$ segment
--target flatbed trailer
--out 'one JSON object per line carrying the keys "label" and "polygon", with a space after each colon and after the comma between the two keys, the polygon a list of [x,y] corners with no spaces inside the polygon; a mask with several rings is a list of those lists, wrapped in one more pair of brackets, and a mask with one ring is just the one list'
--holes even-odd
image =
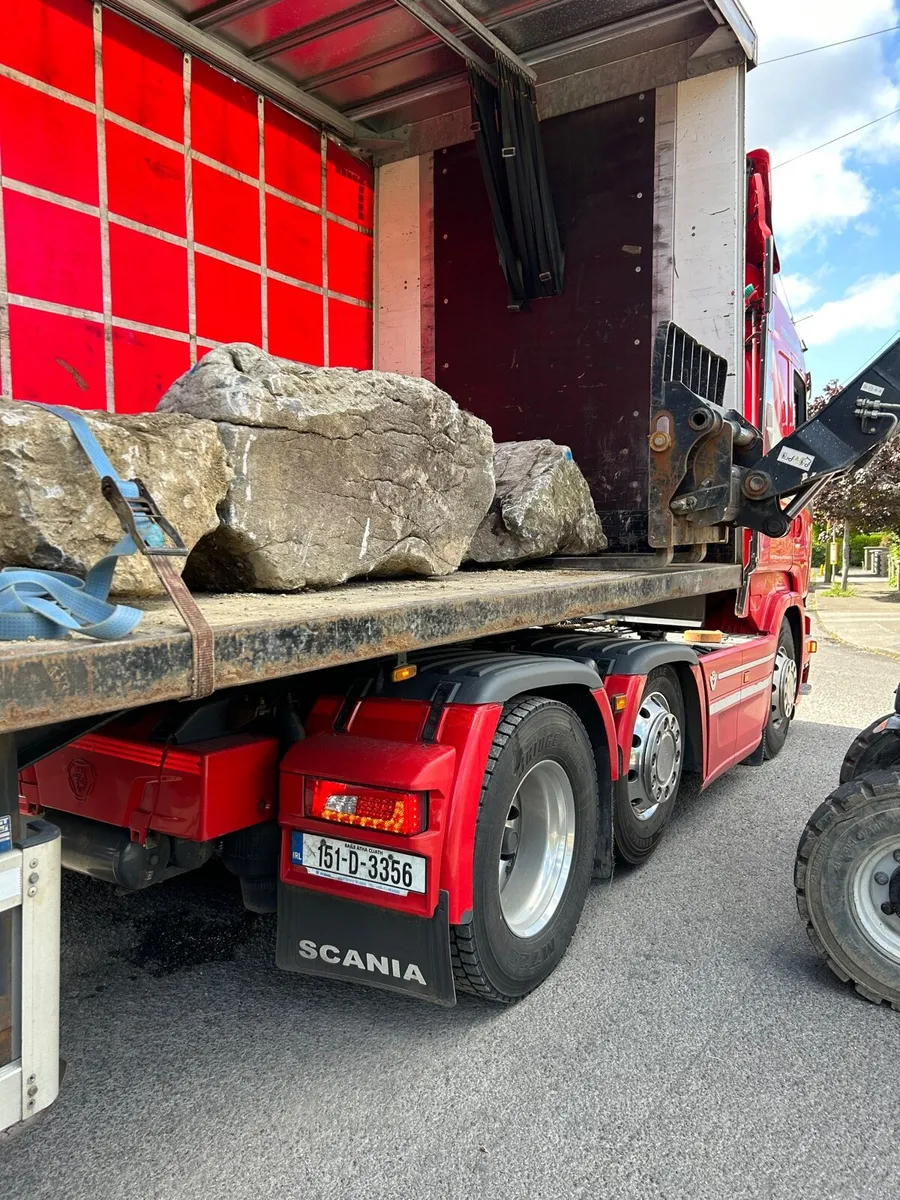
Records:
{"label": "flatbed trailer", "polygon": [[[736,497],[753,456],[802,423],[809,386],[799,341],[775,294],[769,157],[744,147],[742,93],[756,38],[738,0],[625,0],[615,5],[494,0],[469,8],[443,0],[443,21],[411,1],[240,0],[30,0],[17,7],[16,36],[0,44],[0,394],[13,399],[142,412],[210,347],[241,339],[299,361],[424,375],[493,426],[497,441],[551,438],[569,445],[588,481],[611,546],[607,555],[422,580],[360,582],[313,594],[197,596],[213,636],[215,690],[198,697],[191,638],[166,602],[150,602],[139,630],[123,640],[0,643],[0,803],[15,882],[0,916],[15,952],[0,983],[0,1125],[47,1107],[58,1091],[55,1012],[53,998],[59,863],[132,892],[221,857],[254,912],[277,912],[277,965],[453,1004],[458,991],[509,1004],[541,984],[566,952],[592,878],[609,879],[616,860],[639,865],[659,846],[686,770],[707,784],[738,762],[770,759],[782,748],[809,666],[809,513],[771,509],[770,528],[738,529]],[[503,217],[502,173],[525,159],[522,193],[553,192],[566,276],[529,265],[546,298],[523,303]],[[475,146],[467,69],[498,92],[515,76],[520,118],[540,115],[538,155]]]}
{"label": "flatbed trailer", "polygon": [[[290,595],[240,594],[198,596],[199,605],[214,634],[217,690],[388,657],[436,646],[457,644],[535,626],[543,626],[738,588],[742,568],[727,564],[699,564],[638,570],[573,568],[466,571],[447,578],[348,584],[341,588]],[[191,637],[167,600],[147,601],[145,618],[138,630],[124,642],[100,643],[82,637],[60,642],[0,643],[0,734],[22,734],[60,721],[100,716],[140,706],[190,697],[192,672]]]}

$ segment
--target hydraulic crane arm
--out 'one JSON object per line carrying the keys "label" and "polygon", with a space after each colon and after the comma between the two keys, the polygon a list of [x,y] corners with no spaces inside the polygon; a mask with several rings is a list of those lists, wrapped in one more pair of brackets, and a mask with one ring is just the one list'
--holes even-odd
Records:
{"label": "hydraulic crane arm", "polygon": [[[694,532],[734,524],[774,537],[784,536],[797,515],[831,479],[862,468],[886,441],[900,432],[900,336],[832,399],[821,411],[764,453],[761,435],[743,416],[722,406],[685,383],[683,374],[657,370],[650,438],[650,475],[657,511],[666,513],[653,545],[701,541]],[[660,331],[660,346],[673,338],[672,325]],[[657,367],[668,361],[658,353]]]}
{"label": "hydraulic crane arm", "polygon": [[793,519],[832,478],[861,469],[887,440],[897,435],[900,416],[900,337],[829,401],[822,410],[774,446],[743,474],[742,487],[743,498],[735,523],[774,536],[783,536]]}

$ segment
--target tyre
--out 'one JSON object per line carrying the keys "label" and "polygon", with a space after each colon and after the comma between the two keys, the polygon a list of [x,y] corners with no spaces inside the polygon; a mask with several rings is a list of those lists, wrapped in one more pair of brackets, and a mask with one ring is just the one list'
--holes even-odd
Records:
{"label": "tyre", "polygon": [[839,782],[843,784],[876,770],[888,770],[900,765],[900,731],[886,728],[887,721],[896,714],[892,713],[880,718],[859,734],[850,747],[841,766]]}
{"label": "tyre", "polygon": [[681,780],[684,759],[685,723],[683,694],[677,675],[671,667],[658,667],[647,676],[635,723],[627,775],[627,786],[617,789],[614,822],[616,854],[622,861],[634,865],[642,863],[655,851],[671,818]]}
{"label": "tyre", "polygon": [[592,872],[598,834],[599,798],[595,760],[588,734],[576,714],[564,704],[540,697],[525,697],[511,703],[503,713],[488,757],[475,833],[473,873],[473,921],[451,928],[451,952],[457,989],[500,1003],[511,1003],[525,996],[549,976],[565,953],[582,912]]}
{"label": "tyre", "polygon": [[836,789],[811,817],[799,842],[795,871],[798,908],[814,948],[841,980],[852,981],[858,993],[876,1003],[885,1001],[900,1010],[900,771],[881,771],[858,777]]}
{"label": "tyre", "polygon": [[774,759],[780,752],[785,744],[796,707],[798,676],[794,639],[789,622],[785,619],[781,625],[772,677],[772,692],[770,714],[764,731],[760,749],[763,761]]}

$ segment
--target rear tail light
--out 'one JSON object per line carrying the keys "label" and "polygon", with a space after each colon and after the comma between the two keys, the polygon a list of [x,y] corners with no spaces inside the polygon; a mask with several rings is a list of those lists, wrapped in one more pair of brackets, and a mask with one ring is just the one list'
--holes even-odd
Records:
{"label": "rear tail light", "polygon": [[304,811],[308,817],[356,827],[403,835],[409,835],[421,832],[426,826],[427,802],[425,793],[399,791],[390,789],[364,787],[322,779],[306,779]]}

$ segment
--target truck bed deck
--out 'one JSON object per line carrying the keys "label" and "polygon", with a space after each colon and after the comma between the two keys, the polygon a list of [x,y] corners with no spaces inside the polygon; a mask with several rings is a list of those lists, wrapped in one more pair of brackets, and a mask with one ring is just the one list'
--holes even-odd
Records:
{"label": "truck bed deck", "polygon": [[[215,634],[216,689],[230,687],[473,638],[674,599],[736,588],[740,582],[740,566],[704,564],[628,570],[538,568],[460,572],[448,578],[354,583],[325,591],[281,595],[249,593],[196,597]],[[136,632],[124,640],[102,643],[75,635],[65,640],[0,643],[0,734],[189,696],[191,672],[190,638],[168,600],[144,601],[146,615]]]}

